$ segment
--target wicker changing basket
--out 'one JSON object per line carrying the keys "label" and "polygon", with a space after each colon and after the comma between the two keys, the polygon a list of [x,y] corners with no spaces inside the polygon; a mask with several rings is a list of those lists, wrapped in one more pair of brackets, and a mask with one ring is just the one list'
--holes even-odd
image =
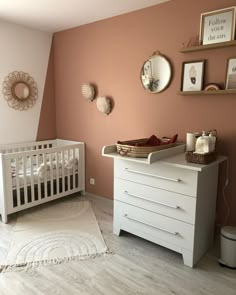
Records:
{"label": "wicker changing basket", "polygon": [[123,156],[133,157],[140,158],[147,158],[150,153],[161,150],[170,148],[177,145],[175,143],[159,145],[160,146],[135,146],[135,144],[141,144],[146,142],[147,140],[147,138],[142,138],[144,139],[138,139],[134,140],[124,141],[122,143],[118,143],[116,144],[117,150],[118,153]]}

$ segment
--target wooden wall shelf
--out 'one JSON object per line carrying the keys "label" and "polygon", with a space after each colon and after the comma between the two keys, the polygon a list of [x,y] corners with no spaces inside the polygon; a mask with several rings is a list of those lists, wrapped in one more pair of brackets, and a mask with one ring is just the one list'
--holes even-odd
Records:
{"label": "wooden wall shelf", "polygon": [[201,91],[178,91],[177,94],[182,95],[214,95],[231,94],[236,94],[236,89],[231,89],[233,90],[219,90],[203,91],[205,90]]}
{"label": "wooden wall shelf", "polygon": [[236,46],[236,40],[232,40],[234,41],[231,41],[219,43],[204,45],[189,47],[180,49],[179,52],[184,53],[189,53],[199,51],[214,49],[223,48],[229,47]]}

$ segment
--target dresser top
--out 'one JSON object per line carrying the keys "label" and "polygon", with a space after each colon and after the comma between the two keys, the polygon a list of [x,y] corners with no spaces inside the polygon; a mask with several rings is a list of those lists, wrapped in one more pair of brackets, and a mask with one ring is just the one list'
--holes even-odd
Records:
{"label": "dresser top", "polygon": [[173,167],[176,167],[188,169],[197,171],[201,171],[215,165],[217,165],[227,159],[227,157],[223,156],[218,156],[216,160],[206,165],[190,163],[185,160],[185,153],[183,153],[170,157],[162,159],[158,162],[163,163],[164,163]]}
{"label": "dresser top", "polygon": [[[123,156],[119,155],[116,151],[116,147],[115,145],[112,145],[108,146],[104,146],[102,151],[102,155],[107,157],[111,157],[115,159],[119,159],[121,160],[134,162],[144,164],[150,165],[154,163],[160,163],[174,167],[182,168],[191,170],[200,171],[210,168],[212,166],[217,165],[227,159],[227,157],[223,156],[218,156],[216,160],[206,165],[200,164],[188,163],[185,159],[185,154],[182,150],[177,148],[176,150],[176,154],[174,155],[168,154],[168,150],[163,151],[165,152],[159,153],[151,153],[149,157],[147,158],[135,158]],[[161,157],[158,156],[161,155]]]}

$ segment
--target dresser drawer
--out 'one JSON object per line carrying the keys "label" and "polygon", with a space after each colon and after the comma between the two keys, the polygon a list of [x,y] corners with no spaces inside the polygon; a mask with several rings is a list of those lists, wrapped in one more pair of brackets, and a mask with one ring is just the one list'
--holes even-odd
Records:
{"label": "dresser drawer", "polygon": [[114,212],[114,223],[122,230],[133,233],[141,237],[152,240],[159,239],[180,247],[193,251],[194,233],[194,226],[177,220],[172,219],[168,217],[164,216],[130,205],[117,201],[115,201]]}
{"label": "dresser drawer", "polygon": [[191,197],[168,191],[124,180],[115,178],[114,181],[114,199],[119,201],[133,205],[142,208],[179,220],[192,224],[196,223],[195,222],[196,198]]}
{"label": "dresser drawer", "polygon": [[114,177],[126,180],[133,181],[133,182],[143,184],[162,189],[179,193],[195,197],[197,196],[197,184],[198,172],[187,169],[175,167],[156,162],[151,165],[143,164],[132,162],[120,160],[115,162],[114,169]]}

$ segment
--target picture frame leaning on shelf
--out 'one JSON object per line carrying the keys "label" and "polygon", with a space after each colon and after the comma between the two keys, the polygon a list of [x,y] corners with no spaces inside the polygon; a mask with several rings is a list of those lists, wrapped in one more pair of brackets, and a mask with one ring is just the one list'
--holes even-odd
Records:
{"label": "picture frame leaning on shelf", "polygon": [[206,60],[196,60],[198,61],[193,61],[183,62],[182,67],[182,72],[181,87],[181,91],[201,91],[203,87],[204,75]]}
{"label": "picture frame leaning on shelf", "polygon": [[236,57],[234,58],[229,58],[227,64],[226,78],[225,89],[236,89]]}
{"label": "picture frame leaning on shelf", "polygon": [[199,43],[202,45],[206,45],[211,44],[231,41],[235,40],[236,24],[236,6],[204,13],[201,14],[200,24],[200,28]]}

